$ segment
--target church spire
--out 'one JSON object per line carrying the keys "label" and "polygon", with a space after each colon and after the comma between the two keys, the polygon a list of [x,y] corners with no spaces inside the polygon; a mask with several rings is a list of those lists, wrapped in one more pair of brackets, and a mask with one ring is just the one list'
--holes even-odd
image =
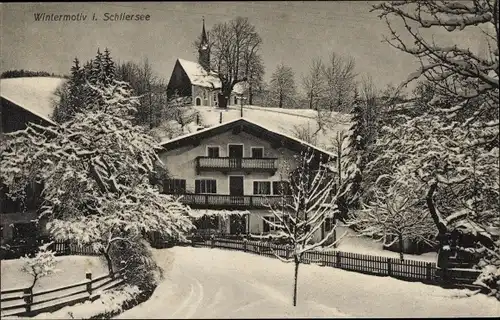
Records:
{"label": "church spire", "polygon": [[210,50],[207,33],[205,29],[205,21],[203,16],[202,25],[202,30],[201,39],[198,50],[199,54],[198,61],[201,66],[207,71],[211,70],[210,69]]}
{"label": "church spire", "polygon": [[208,44],[207,33],[206,35],[205,24],[205,20],[203,16],[202,18],[202,38],[201,40],[202,44]]}

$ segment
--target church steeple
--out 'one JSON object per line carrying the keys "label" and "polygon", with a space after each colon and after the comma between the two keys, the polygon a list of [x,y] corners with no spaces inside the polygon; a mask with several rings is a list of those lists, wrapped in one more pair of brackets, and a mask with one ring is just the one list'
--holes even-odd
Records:
{"label": "church steeple", "polygon": [[206,33],[205,26],[205,21],[203,16],[201,40],[198,50],[199,54],[198,62],[205,70],[209,71],[210,67],[210,50],[207,32]]}

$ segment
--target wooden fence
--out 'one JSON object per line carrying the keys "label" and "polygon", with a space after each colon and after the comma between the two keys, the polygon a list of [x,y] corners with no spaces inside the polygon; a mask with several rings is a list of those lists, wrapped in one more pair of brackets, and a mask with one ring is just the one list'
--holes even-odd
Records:
{"label": "wooden fence", "polygon": [[[418,281],[430,284],[440,285],[450,287],[459,287],[480,288],[471,284],[477,278],[479,271],[473,270],[444,270],[437,268],[436,263],[414,260],[403,260],[392,258],[337,251],[314,251],[304,253],[302,260],[307,264],[312,263],[367,274],[381,276],[388,276],[408,281]],[[284,258],[291,258],[292,251],[289,246],[273,244],[268,242],[220,239],[211,239],[213,240],[197,241],[193,242],[193,246],[238,250],[275,258],[278,255]]]}
{"label": "wooden fence", "polygon": [[94,301],[100,297],[100,292],[120,286],[124,282],[123,269],[112,274],[105,275],[93,279],[91,273],[86,273],[84,281],[74,284],[37,292],[33,292],[32,288],[21,288],[1,291],[0,296],[0,309],[1,317],[10,316],[25,316],[30,317],[45,312],[53,312],[63,307],[72,305],[89,300]]}

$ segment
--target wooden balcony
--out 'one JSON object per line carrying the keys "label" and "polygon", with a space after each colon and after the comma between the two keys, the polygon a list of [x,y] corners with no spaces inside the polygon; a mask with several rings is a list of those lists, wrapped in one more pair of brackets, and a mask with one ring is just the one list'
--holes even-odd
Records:
{"label": "wooden balcony", "polygon": [[[269,195],[252,195],[238,196],[214,194],[183,194],[180,200],[181,203],[188,205],[193,208],[227,209],[233,208],[236,209],[269,208],[269,205],[277,206],[284,201],[291,201],[291,197],[287,196],[286,197]],[[180,194],[175,196],[181,196]]]}
{"label": "wooden balcony", "polygon": [[216,158],[201,156],[196,158],[196,167],[198,172],[203,171],[218,171],[223,172],[240,171],[249,172],[253,171],[264,172],[269,172],[273,174],[278,170],[278,158],[241,158],[219,157]]}

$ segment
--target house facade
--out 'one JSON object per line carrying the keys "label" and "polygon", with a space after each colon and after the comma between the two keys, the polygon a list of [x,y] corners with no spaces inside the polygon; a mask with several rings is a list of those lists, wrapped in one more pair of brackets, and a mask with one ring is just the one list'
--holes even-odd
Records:
{"label": "house facade", "polygon": [[[180,201],[189,206],[200,217],[197,227],[202,231],[226,234],[271,234],[276,230],[261,218],[265,217],[271,221],[274,217],[268,206],[291,198],[280,191],[286,190],[289,174],[297,168],[296,156],[308,148],[312,148],[316,160],[333,156],[304,142],[270,130],[254,122],[241,118],[170,140],[162,145],[163,149],[159,154],[161,160],[165,163],[171,178],[164,182],[164,193],[181,196]],[[330,227],[326,225],[314,236],[319,240]],[[213,215],[214,210],[227,214],[227,219],[221,218],[225,214]]]}
{"label": "house facade", "polygon": [[[54,92],[65,80],[61,78],[40,77],[0,79],[0,89],[0,140],[2,134],[25,129],[28,123],[33,123],[46,126],[55,124],[50,117],[53,111]],[[7,189],[0,184],[0,244],[22,241],[45,233],[44,222],[37,223],[38,214],[37,210],[40,204],[41,185],[34,184],[27,187],[26,198],[22,201],[10,199],[7,195]]]}
{"label": "house facade", "polygon": [[[202,33],[200,45],[198,49],[199,56],[197,62],[181,59],[177,59],[174,65],[167,88],[167,95],[170,97],[177,96],[190,98],[192,106],[218,107],[218,95],[221,91],[222,85],[217,73],[210,69],[210,49],[208,40],[208,36],[205,30],[204,20],[203,22]],[[244,91],[244,85],[238,82],[233,89],[233,91],[228,99],[228,105],[237,105],[241,102],[241,98]]]}

